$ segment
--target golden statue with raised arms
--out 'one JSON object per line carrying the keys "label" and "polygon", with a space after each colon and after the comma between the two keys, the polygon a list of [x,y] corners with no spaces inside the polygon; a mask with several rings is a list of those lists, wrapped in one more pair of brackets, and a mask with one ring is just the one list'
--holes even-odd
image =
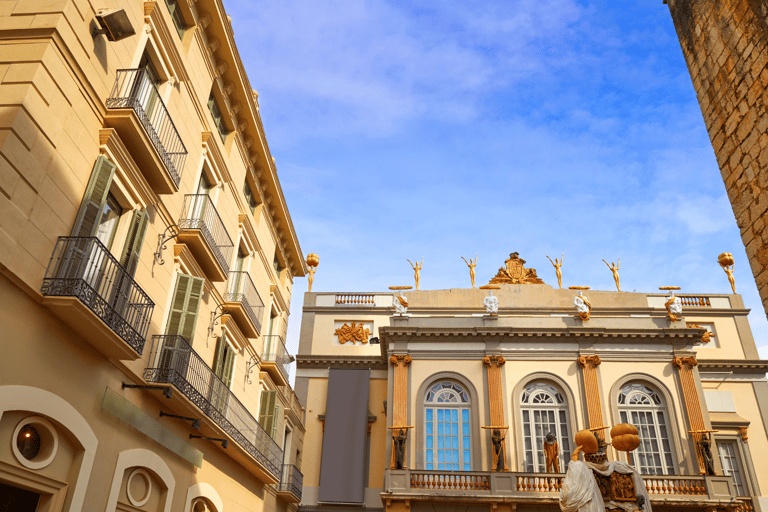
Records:
{"label": "golden statue with raised arms", "polygon": [[475,288],[475,269],[477,262],[477,261],[478,256],[476,252],[476,257],[474,261],[470,258],[469,262],[462,256],[461,258],[463,259],[469,268],[470,276],[471,278],[472,288]]}
{"label": "golden statue with raised arms", "polygon": [[413,269],[415,272],[415,286],[416,290],[419,290],[420,271],[423,265],[423,257],[420,263],[421,264],[415,265],[408,259],[407,260],[411,265]]}
{"label": "golden statue with raised arms", "polygon": [[546,256],[550,261],[555,268],[559,286],[560,289],[562,289],[562,274],[561,269],[564,257],[564,254],[561,254],[561,259],[560,257],[559,263],[557,258],[553,261],[547,254]]}
{"label": "golden statue with raised arms", "polygon": [[617,288],[617,291],[620,291],[619,274],[618,272],[620,263],[620,258],[619,258],[617,263],[614,264],[613,261],[610,265],[605,259],[601,260],[604,261],[608,267],[612,272]]}

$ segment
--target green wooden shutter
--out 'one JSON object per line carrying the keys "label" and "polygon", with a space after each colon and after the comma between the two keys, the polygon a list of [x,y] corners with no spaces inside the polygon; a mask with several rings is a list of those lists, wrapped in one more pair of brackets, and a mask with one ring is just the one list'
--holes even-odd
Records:
{"label": "green wooden shutter", "polygon": [[90,237],[95,236],[107,197],[116,166],[103,155],[98,157],[95,163],[71,233],[72,236],[81,237]]}
{"label": "green wooden shutter", "polygon": [[204,280],[200,278],[179,273],[177,279],[166,330],[166,334],[171,335],[181,335],[191,344],[193,339],[195,326],[203,288]]}
{"label": "green wooden shutter", "polygon": [[132,277],[135,275],[136,268],[138,264],[140,253],[147,226],[148,217],[144,208],[139,210],[134,210],[127,238],[123,249],[123,253],[120,259],[121,264]]}
{"label": "green wooden shutter", "polygon": [[259,422],[266,432],[274,439],[276,432],[276,411],[277,407],[276,400],[277,391],[262,391],[261,396],[260,412],[259,417]]}

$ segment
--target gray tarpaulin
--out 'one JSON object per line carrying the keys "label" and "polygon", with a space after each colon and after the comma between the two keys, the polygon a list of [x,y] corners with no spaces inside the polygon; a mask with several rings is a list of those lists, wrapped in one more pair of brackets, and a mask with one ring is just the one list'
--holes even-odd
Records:
{"label": "gray tarpaulin", "polygon": [[364,500],[364,466],[367,429],[370,370],[329,369],[329,373],[320,476],[319,502],[334,503],[349,503],[362,504]]}

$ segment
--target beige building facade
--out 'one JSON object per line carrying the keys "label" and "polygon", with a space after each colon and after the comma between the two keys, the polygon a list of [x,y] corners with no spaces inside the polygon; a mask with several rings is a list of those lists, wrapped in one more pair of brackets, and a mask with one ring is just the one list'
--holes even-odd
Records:
{"label": "beige building facade", "polygon": [[289,383],[290,356],[284,346],[293,282],[307,271],[260,120],[258,99],[239,58],[232,27],[221,0],[163,0],[155,1],[25,0],[0,3],[0,280],[2,369],[0,385],[0,508],[21,512],[88,511],[295,511],[302,496],[303,409]]}
{"label": "beige building facade", "polygon": [[[590,307],[588,319],[581,319],[574,305],[575,290],[555,289],[546,284],[502,284],[493,293],[499,305],[495,314],[483,306],[489,290],[467,289],[404,291],[406,309],[400,314],[393,293],[311,293],[305,294],[295,390],[306,409],[305,446],[311,447],[304,459],[304,491],[300,510],[310,512],[360,508],[383,510],[559,510],[558,497],[577,431],[629,422],[639,427],[641,446],[630,455],[609,448],[609,459],[630,462],[643,476],[654,510],[768,510],[768,468],[763,454],[768,453],[768,383],[765,378],[768,362],[759,359],[740,295],[678,294],[684,312],[671,320],[665,293],[585,291]],[[366,438],[360,451],[342,448],[339,439],[356,439],[351,426],[342,433],[332,430],[332,415],[357,417],[356,400],[364,402],[368,421],[359,424]],[[345,457],[365,477],[358,480],[323,469],[334,466],[328,448]],[[704,430],[711,431],[714,475],[707,475],[700,442]],[[543,442],[550,431],[557,442],[557,464],[548,467]],[[337,384],[360,372],[363,393],[346,393]],[[505,431],[503,457],[493,450],[493,427]],[[357,495],[338,490],[339,477],[362,489]],[[340,409],[335,394],[353,405]],[[403,467],[398,467],[398,449],[401,444]],[[401,428],[407,432],[404,442],[398,439]]]}

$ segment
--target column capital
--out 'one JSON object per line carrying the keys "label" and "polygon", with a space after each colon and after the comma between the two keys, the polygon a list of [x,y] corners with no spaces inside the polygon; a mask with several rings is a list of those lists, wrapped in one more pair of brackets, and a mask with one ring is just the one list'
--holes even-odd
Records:
{"label": "column capital", "polygon": [[601,365],[601,360],[599,356],[597,355],[584,356],[582,355],[577,358],[577,361],[580,367],[585,368],[587,367],[588,363],[592,363],[594,367]]}
{"label": "column capital", "polygon": [[403,366],[408,366],[412,361],[411,355],[405,354],[401,354],[399,355],[392,355],[389,361],[393,366],[397,366],[401,362]]}
{"label": "column capital", "polygon": [[692,356],[686,357],[674,357],[672,362],[675,367],[679,370],[683,369],[683,365],[687,363],[691,368],[697,366],[697,362],[696,358]]}
{"label": "column capital", "polygon": [[506,361],[503,356],[492,355],[490,356],[486,356],[482,359],[484,366],[489,367],[500,367],[504,365]]}

